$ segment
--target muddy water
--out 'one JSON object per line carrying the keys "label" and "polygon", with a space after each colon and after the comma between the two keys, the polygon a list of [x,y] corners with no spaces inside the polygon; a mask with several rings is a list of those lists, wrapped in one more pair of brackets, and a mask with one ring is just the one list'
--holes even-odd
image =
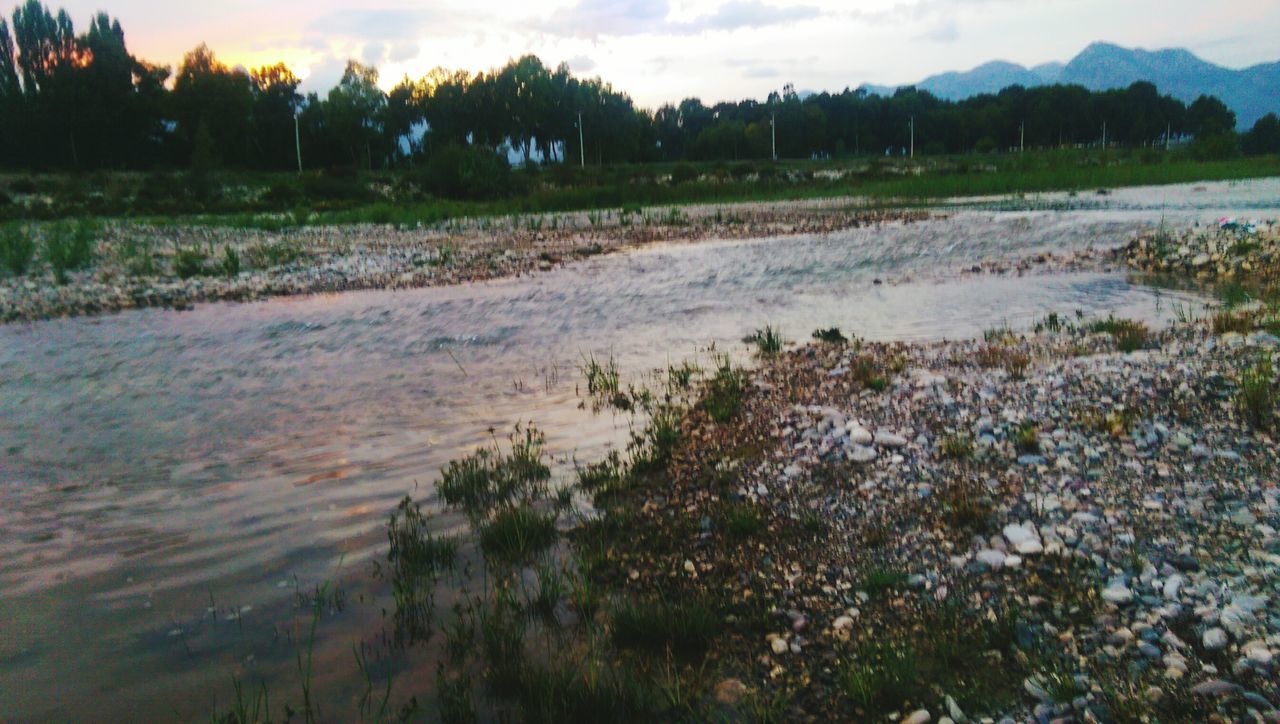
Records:
{"label": "muddy water", "polygon": [[1188,297],[1137,286],[1116,273],[961,279],[952,271],[984,258],[1118,243],[1153,223],[1207,221],[1222,214],[1280,216],[1280,182],[1123,191],[1074,211],[950,211],[947,219],[805,237],[658,247],[589,261],[534,277],[458,287],[309,297],[240,305],[208,304],[186,313],[145,310],[120,315],[0,327],[0,719],[203,718],[232,699],[231,675],[269,686],[273,702],[298,701],[296,653],[307,647],[308,591],[328,581],[332,590],[314,646],[319,694],[335,719],[352,719],[359,693],[352,643],[369,649],[383,673],[398,670],[393,703],[430,688],[413,661],[378,645],[386,593],[371,575],[374,560],[385,554],[385,516],[405,493],[433,505],[432,483],[442,465],[521,421],[535,421],[559,459],[595,457],[626,440],[627,421],[578,409],[583,355],[614,355],[631,375],[697,356],[710,345],[747,357],[739,338],[767,322],[800,340],[816,327],[835,325],[871,339],[959,338],[1000,323],[1025,326],[1048,311],[1123,314],[1160,322]]}

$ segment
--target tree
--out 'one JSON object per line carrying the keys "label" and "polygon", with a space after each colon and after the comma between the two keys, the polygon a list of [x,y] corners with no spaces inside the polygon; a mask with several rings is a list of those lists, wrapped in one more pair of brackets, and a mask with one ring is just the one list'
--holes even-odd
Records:
{"label": "tree", "polygon": [[258,165],[272,169],[286,169],[295,167],[296,162],[294,117],[301,107],[302,97],[297,91],[301,81],[283,62],[254,69],[250,74],[252,95],[253,143]]}
{"label": "tree", "polygon": [[251,79],[243,69],[230,69],[219,61],[207,45],[202,44],[185,55],[174,82],[170,105],[173,118],[177,121],[176,134],[180,159],[188,161],[194,148],[195,134],[201,123],[205,124],[213,142],[218,162],[236,166],[247,166],[251,158],[251,143],[253,96]]}
{"label": "tree", "polygon": [[1187,117],[1188,131],[1197,138],[1206,138],[1233,132],[1236,124],[1235,114],[1220,100],[1214,97],[1202,95],[1187,108]]}
{"label": "tree", "polygon": [[1258,119],[1250,131],[1245,134],[1242,145],[1245,153],[1250,155],[1273,154],[1280,154],[1280,118],[1273,112]]}
{"label": "tree", "polygon": [[387,101],[386,96],[377,85],[378,73],[375,68],[350,60],[338,85],[329,92],[325,105],[325,116],[330,130],[338,144],[346,150],[351,164],[360,167],[372,167],[376,158],[381,166],[385,158],[386,146],[383,142],[383,120],[382,113]]}

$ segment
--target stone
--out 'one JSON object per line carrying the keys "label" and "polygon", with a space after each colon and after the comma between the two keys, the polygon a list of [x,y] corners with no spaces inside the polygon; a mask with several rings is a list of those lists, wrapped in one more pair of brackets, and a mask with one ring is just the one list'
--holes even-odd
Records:
{"label": "stone", "polygon": [[932,720],[930,712],[926,710],[922,709],[914,712],[909,716],[903,720],[903,724],[926,724]]}
{"label": "stone", "polygon": [[874,441],[876,445],[892,449],[898,449],[906,446],[908,442],[906,438],[896,434],[884,431],[880,431],[874,434]]}
{"label": "stone", "polygon": [[978,552],[975,557],[979,561],[994,569],[999,569],[1004,566],[1006,559],[1005,553],[992,549],[987,549]]}
{"label": "stone", "polygon": [[790,648],[785,638],[779,636],[772,639],[770,643],[771,649],[775,655],[781,655],[787,653]]}
{"label": "stone", "polygon": [[1214,627],[1205,631],[1202,637],[1202,644],[1207,650],[1216,651],[1225,648],[1228,643],[1228,637],[1226,631],[1219,627]]}
{"label": "stone", "polygon": [[1133,600],[1134,594],[1123,582],[1117,580],[1111,582],[1101,593],[1103,599],[1108,602],[1120,605],[1128,604]]}
{"label": "stone", "polygon": [[737,679],[729,678],[723,680],[716,685],[714,692],[715,700],[720,704],[728,706],[734,706],[740,701],[749,693],[745,684]]}
{"label": "stone", "polygon": [[867,463],[876,459],[877,455],[876,448],[859,445],[854,445],[848,450],[847,455],[852,462],[861,463]]}

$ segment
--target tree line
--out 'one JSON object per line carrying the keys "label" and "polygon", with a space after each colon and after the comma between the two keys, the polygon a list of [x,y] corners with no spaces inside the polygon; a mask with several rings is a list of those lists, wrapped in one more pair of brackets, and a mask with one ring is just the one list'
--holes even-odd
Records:
{"label": "tree line", "polygon": [[544,162],[627,163],[665,161],[835,157],[867,154],[958,153],[1089,145],[1159,146],[1196,139],[1217,154],[1280,152],[1280,122],[1270,114],[1240,138],[1234,133],[1235,115],[1218,99],[1205,96],[1187,105],[1142,81],[1124,89],[1093,92],[1079,86],[1013,87],[953,103],[909,87],[884,97],[857,89],[801,97],[789,86],[765,99],[705,105],[696,97],[649,112],[602,80],[575,77],[564,64],[552,69],[530,54],[484,73],[435,69],[421,79],[404,78],[387,93],[380,88],[378,69],[350,60],[340,81],[324,95],[299,93],[300,79],[282,63],[250,70],[226,65],[204,44],[186,54],[176,72],[130,54],[120,22],[101,12],[80,35],[64,9],[55,14],[37,0],[29,0],[0,22],[0,167],[33,169],[224,168],[276,170],[296,168],[299,153],[308,168],[404,168],[442,153],[454,153],[462,164],[475,149]]}

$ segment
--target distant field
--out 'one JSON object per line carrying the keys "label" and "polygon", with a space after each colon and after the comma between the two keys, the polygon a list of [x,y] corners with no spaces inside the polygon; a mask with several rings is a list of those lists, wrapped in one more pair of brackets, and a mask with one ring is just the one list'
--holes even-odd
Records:
{"label": "distant field", "polygon": [[904,158],[860,158],[823,161],[735,162],[628,165],[580,168],[569,166],[514,170],[491,198],[442,198],[424,192],[422,178],[414,170],[357,174],[226,173],[195,177],[188,172],[0,176],[0,220],[35,220],[80,217],[133,218],[154,223],[201,224],[271,229],[305,225],[371,223],[411,226],[462,218],[690,204],[846,197],[864,198],[873,204],[909,204],[949,197],[1241,179],[1280,175],[1280,157],[1265,156],[1209,161],[1196,160],[1178,151],[1139,150],[1059,150],[1015,154]]}

